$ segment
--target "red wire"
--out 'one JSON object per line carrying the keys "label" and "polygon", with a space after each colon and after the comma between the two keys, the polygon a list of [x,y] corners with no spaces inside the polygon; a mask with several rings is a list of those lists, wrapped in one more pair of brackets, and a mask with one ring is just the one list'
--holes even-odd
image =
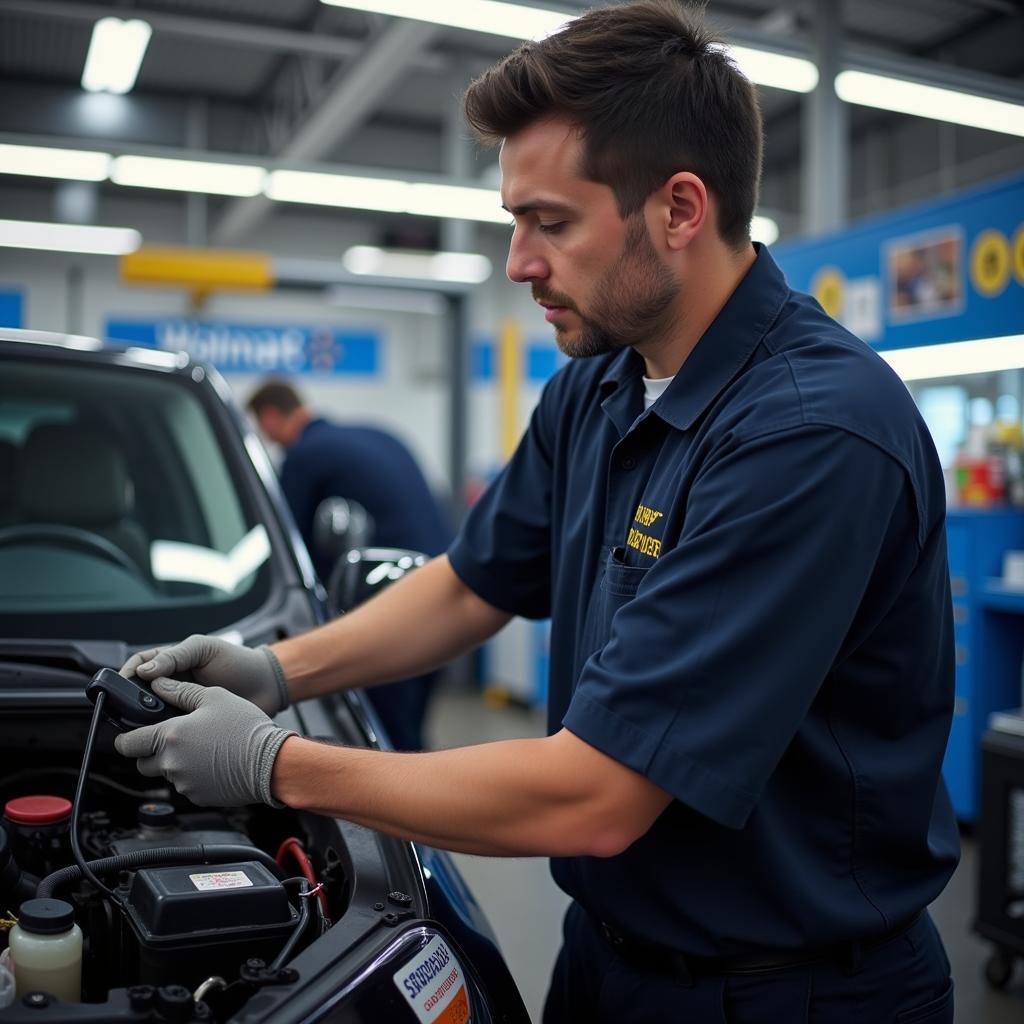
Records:
{"label": "red wire", "polygon": [[[290,853],[297,863],[302,874],[314,889],[320,884],[316,877],[310,860],[304,849],[300,840],[295,837],[289,837],[283,841],[278,849],[275,859],[278,864],[282,866],[286,856]],[[326,894],[322,886],[317,894],[326,922],[331,925]]]}

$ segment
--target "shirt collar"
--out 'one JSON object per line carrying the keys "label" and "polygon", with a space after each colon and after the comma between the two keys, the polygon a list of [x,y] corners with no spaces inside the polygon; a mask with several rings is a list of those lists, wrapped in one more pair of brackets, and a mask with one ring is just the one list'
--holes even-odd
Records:
{"label": "shirt collar", "polygon": [[[688,430],[746,362],[777,317],[790,291],[784,276],[766,247],[754,242],[757,257],[745,276],[702,336],[666,391],[648,413],[655,414],[679,430]],[[601,392],[606,399],[629,379],[642,373],[643,363],[632,349],[626,349],[612,360],[600,382]]]}
{"label": "shirt collar", "polygon": [[322,417],[317,416],[310,419],[304,426],[296,439],[297,443],[311,434],[314,430],[327,421]]}

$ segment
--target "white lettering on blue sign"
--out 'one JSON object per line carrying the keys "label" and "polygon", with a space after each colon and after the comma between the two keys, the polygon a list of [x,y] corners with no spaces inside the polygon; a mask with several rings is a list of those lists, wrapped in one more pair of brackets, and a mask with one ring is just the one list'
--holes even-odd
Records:
{"label": "white lettering on blue sign", "polygon": [[305,369],[305,333],[297,328],[247,328],[224,324],[212,324],[184,321],[170,321],[158,325],[157,337],[159,348],[175,351],[184,351],[198,361],[208,362],[220,367],[265,372],[279,371],[297,373]]}
{"label": "white lettering on blue sign", "polygon": [[373,375],[379,372],[379,336],[375,330],[339,329],[327,326],[244,324],[174,318],[148,321],[107,320],[105,335],[112,341],[186,353],[195,360],[212,364],[225,373],[346,374]]}

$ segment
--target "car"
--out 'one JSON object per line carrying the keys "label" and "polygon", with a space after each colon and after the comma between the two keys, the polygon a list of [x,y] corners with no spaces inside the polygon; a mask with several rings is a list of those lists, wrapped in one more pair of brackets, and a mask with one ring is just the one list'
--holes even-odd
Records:
{"label": "car", "polygon": [[[83,877],[72,854],[69,817],[92,717],[85,686],[99,669],[119,667],[134,651],[206,632],[254,646],[304,632],[329,618],[329,602],[282,497],[267,454],[217,372],[176,352],[108,347],[94,339],[0,329],[0,807],[0,915],[36,895],[71,903],[84,938],[80,1001],[57,998],[42,986],[0,1010],[0,1022],[166,1021],[301,1022],[528,1022],[525,1007],[481,910],[447,854],[322,815],[258,806],[230,809],[196,808],[159,779],[146,778],[113,750],[114,726],[99,724],[74,838],[107,894]],[[372,711],[357,691],[293,705],[278,715],[277,723],[307,736],[350,745],[388,746]],[[378,580],[393,579],[423,561],[412,553],[356,550],[337,577],[349,605]]]}

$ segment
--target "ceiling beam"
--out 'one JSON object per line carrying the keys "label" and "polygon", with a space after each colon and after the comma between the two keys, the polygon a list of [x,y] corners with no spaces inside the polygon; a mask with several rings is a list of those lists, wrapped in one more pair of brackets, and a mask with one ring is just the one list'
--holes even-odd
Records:
{"label": "ceiling beam", "polygon": [[[423,22],[399,20],[389,24],[331,89],[276,155],[277,160],[290,163],[316,160],[333,150],[361,126],[382,98],[387,95],[407,71],[412,57],[430,43],[439,31],[437,27]],[[232,201],[213,229],[213,239],[220,244],[231,243],[255,226],[274,207],[271,200],[263,196]]]}
{"label": "ceiling beam", "polygon": [[[145,20],[157,33],[251,49],[260,49],[278,53],[313,55],[347,61],[358,57],[367,48],[365,40],[263,25],[147,10],[133,6],[129,9],[113,4],[78,3],[65,0],[4,0],[0,7],[0,17],[13,15],[92,22],[107,16],[128,16]],[[410,61],[409,66],[418,70],[443,71],[449,62],[440,54],[421,52]]]}
{"label": "ceiling beam", "polygon": [[[366,40],[223,20],[174,14],[131,7],[131,16],[147,20],[155,31],[236,46],[300,54],[314,54],[350,61],[366,50]],[[898,51],[849,45],[845,53],[845,67],[913,77],[927,83],[971,91],[1016,102],[1024,102],[1024,86],[1010,79],[970,71],[934,60],[922,60]],[[80,3],[69,0],[1,0],[0,17],[13,15],[81,20],[92,22],[103,16],[123,15],[126,9],[114,4]],[[738,26],[727,31],[730,41],[812,59],[810,42],[798,35],[783,39],[772,33]],[[449,61],[441,53],[421,51],[411,57],[406,66],[412,69],[439,72],[449,68]],[[993,10],[1024,6],[1024,0],[978,0],[980,6]],[[852,44],[857,36],[847,33],[847,38]]]}

